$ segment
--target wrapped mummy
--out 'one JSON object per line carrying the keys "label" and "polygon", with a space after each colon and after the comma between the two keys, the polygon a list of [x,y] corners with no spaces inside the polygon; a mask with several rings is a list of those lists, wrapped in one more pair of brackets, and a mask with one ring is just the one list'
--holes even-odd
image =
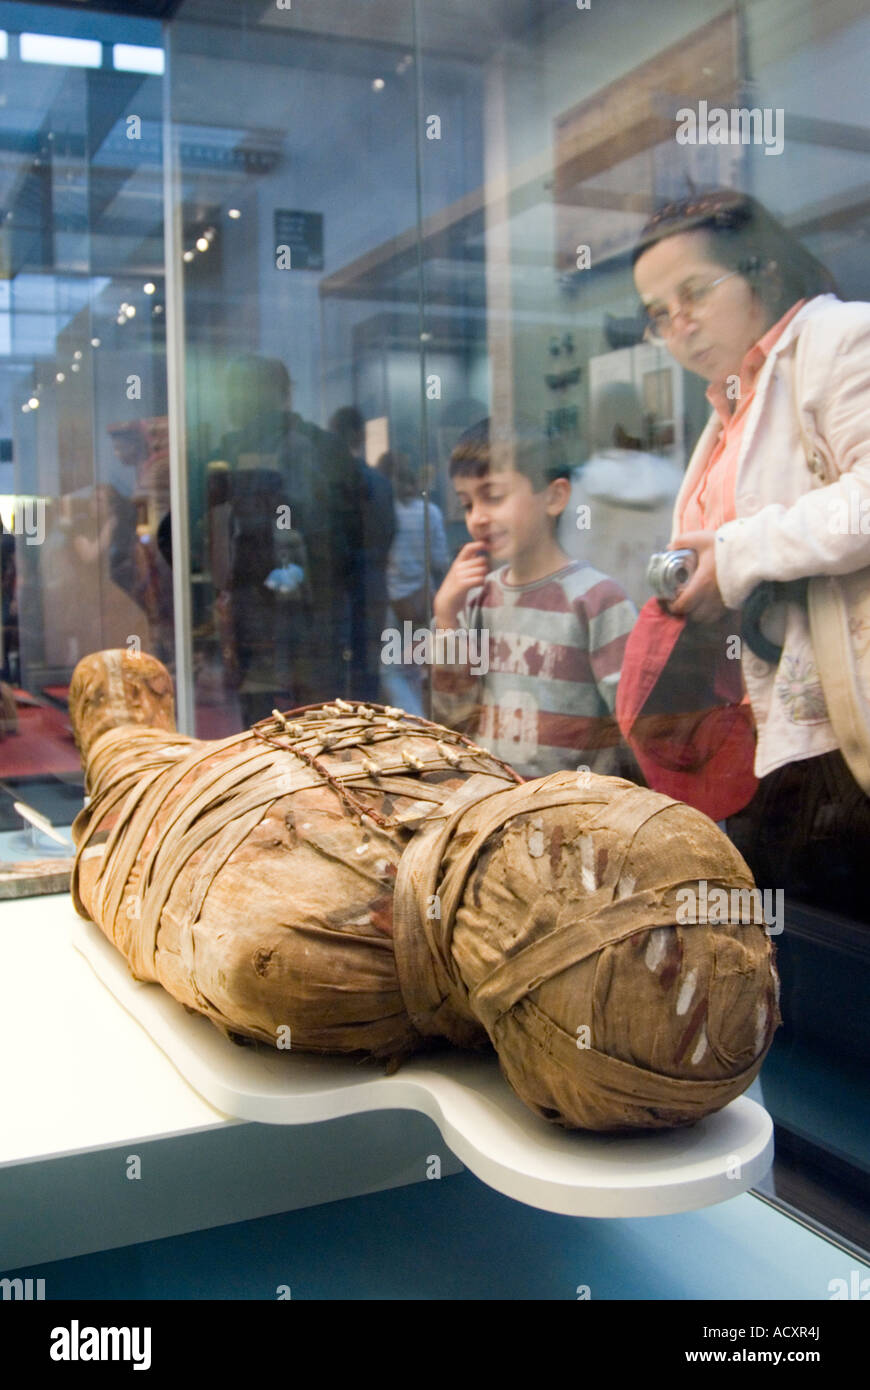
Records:
{"label": "wrapped mummy", "polygon": [[77,852],[72,888],[77,911],[97,923],[140,980],[157,982],[182,1004],[207,1016],[229,1036],[274,1046],[289,1035],[293,1051],[367,1054],[393,1063],[426,1046],[495,1047],[506,1081],[536,1113],[567,1127],[606,1130],[665,1128],[691,1123],[740,1095],[756,1076],[779,1021],[777,975],[763,921],[696,921],[683,908],[692,897],[752,901],[750,870],[727,838],[701,813],[621,779],[566,772],[525,783],[504,764],[447,729],[393,710],[340,702],[277,716],[231,738],[205,743],[175,733],[169,675],[145,654],[106,651],[80,661],[72,679],[70,707],[90,799],[73,826]]}

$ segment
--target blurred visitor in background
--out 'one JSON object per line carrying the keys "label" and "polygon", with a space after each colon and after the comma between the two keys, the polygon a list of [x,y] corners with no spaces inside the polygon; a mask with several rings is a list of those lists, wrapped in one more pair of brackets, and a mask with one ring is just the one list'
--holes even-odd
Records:
{"label": "blurred visitor in background", "polygon": [[354,613],[361,602],[364,496],[356,464],[336,436],[310,423],[292,410],[291,381],[281,361],[249,354],[231,362],[226,379],[227,410],[234,428],[221,440],[220,457],[210,465],[210,568],[216,577],[216,602],[228,683],[238,683],[243,725],[264,717],[273,709],[327,700],[349,693],[352,635],[360,629]]}
{"label": "blurred visitor in background", "polygon": [[[174,619],[171,569],[158,544],[158,531],[170,511],[168,424],[164,417],[111,425],[108,430],[117,459],[133,473],[131,494],[124,496],[113,488],[101,493],[100,504],[103,511],[108,503],[112,516],[110,551],[110,571],[113,581],[140,605],[148,621],[150,651],[174,671]],[[105,527],[105,519],[101,517],[101,532]]]}
{"label": "blurred visitor in background", "polygon": [[0,518],[0,592],[2,596],[2,668],[0,674],[3,680],[17,686],[20,680],[20,662],[18,620],[18,602],[16,578],[16,551],[15,536],[8,531]]}
{"label": "blurred visitor in background", "polygon": [[[404,632],[404,624],[409,621],[413,630],[429,626],[433,593],[446,573],[449,561],[443,518],[440,508],[420,495],[420,484],[405,453],[385,452],[377,462],[378,474],[391,483],[394,499],[396,533],[390,550],[387,572],[387,587],[392,625]],[[423,667],[418,664],[396,662],[382,666],[381,675],[388,702],[415,714],[423,715]],[[426,580],[427,512],[430,568],[428,587]]]}
{"label": "blurred visitor in background", "polygon": [[379,697],[381,635],[387,615],[387,563],[395,528],[392,485],[389,480],[367,464],[365,454],[365,419],[355,406],[345,406],[336,411],[329,421],[329,429],[341,439],[353,460],[362,492],[362,590],[353,609],[351,692],[354,697],[366,701],[377,701]]}
{"label": "blurred visitor in background", "polygon": [[601,387],[591,403],[589,444],[592,453],[586,462],[573,472],[571,496],[560,523],[559,540],[567,554],[614,575],[639,609],[651,595],[646,573],[650,553],[664,549],[671,534],[673,506],[682,478],[682,468],[673,460],[644,451],[645,423],[637,390],[630,382],[613,382]]}

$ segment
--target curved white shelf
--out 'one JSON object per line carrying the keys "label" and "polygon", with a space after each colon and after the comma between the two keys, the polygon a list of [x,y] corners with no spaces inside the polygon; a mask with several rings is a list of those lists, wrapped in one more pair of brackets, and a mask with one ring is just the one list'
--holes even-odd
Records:
{"label": "curved white shelf", "polygon": [[502,1078],[494,1055],[482,1056],[450,1049],[410,1060],[393,1076],[380,1075],[376,1065],[241,1047],[226,1040],[206,1018],[189,1013],[159,986],[134,981],[124,960],[93,923],[76,918],[72,941],[116,999],[139,1023],[185,1079],[212,1107],[240,1119],[270,1124],[309,1124],[367,1111],[409,1109],[422,1112],[437,1124],[449,1148],[481,1180],[511,1198],[542,1209],[575,1216],[624,1217],[673,1214],[723,1202],[756,1184],[769,1169],[773,1156],[773,1126],[767,1111],[745,1096],[691,1128],[630,1136],[610,1136],[565,1131],[540,1120],[519,1101]]}

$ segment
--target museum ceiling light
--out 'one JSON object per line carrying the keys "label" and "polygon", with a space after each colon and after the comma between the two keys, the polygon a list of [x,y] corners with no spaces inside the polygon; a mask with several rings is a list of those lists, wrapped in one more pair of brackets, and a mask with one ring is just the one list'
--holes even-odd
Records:
{"label": "museum ceiling light", "polygon": [[116,70],[144,73],[154,75],[163,75],[165,70],[165,56],[162,48],[125,44],[113,44],[113,64]]}
{"label": "museum ceiling light", "polygon": [[103,58],[102,43],[95,40],[77,39],[43,34],[21,33],[19,41],[20,58],[24,62],[59,65],[66,67],[98,68],[102,66]]}

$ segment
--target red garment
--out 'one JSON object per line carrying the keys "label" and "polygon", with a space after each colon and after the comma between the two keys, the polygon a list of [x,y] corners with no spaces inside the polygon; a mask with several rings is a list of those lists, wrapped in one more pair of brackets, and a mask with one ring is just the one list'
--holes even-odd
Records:
{"label": "red garment", "polygon": [[728,642],[738,621],[732,612],[717,624],[693,624],[666,611],[655,597],[645,604],[627,641],[614,711],[622,733],[630,746],[650,787],[695,807],[718,822],[747,806],[759,784],[753,773],[755,730],[750,706],[741,703],[742,684],[739,658],[728,656]]}

